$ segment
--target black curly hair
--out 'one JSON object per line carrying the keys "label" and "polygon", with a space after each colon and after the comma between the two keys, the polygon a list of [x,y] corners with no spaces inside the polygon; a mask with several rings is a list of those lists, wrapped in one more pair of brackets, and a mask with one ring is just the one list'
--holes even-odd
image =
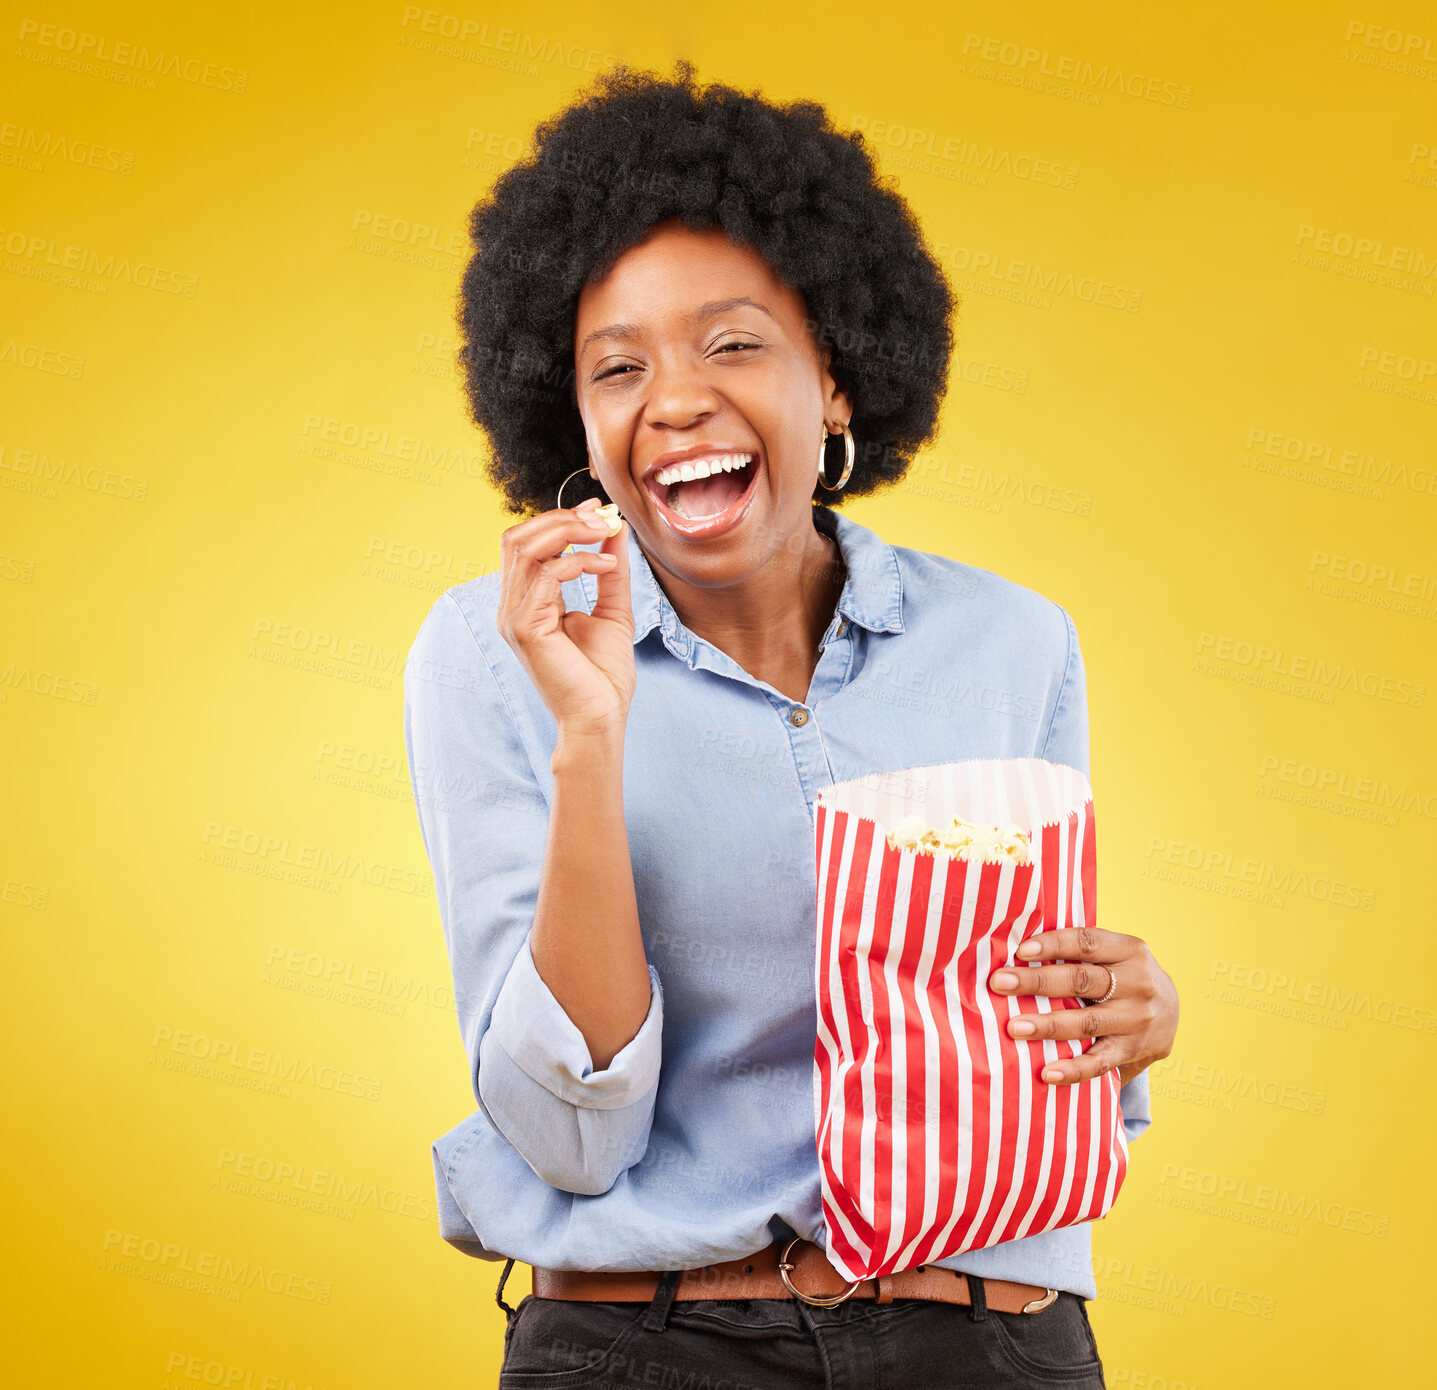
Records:
{"label": "black curly hair", "polygon": [[[552,509],[561,479],[587,464],[587,451],[574,388],[573,322],[579,291],[657,223],[674,218],[697,230],[714,225],[760,254],[784,283],[802,294],[816,342],[831,351],[829,372],[854,403],[851,427],[858,449],[850,481],[842,493],[815,488],[815,498],[830,506],[896,482],[935,428],[953,345],[955,299],[906,202],[878,173],[860,133],[836,130],[823,107],[812,100],[780,105],[722,84],[696,85],[691,63],[678,62],[672,79],[620,65],[599,76],[592,89],[536,128],[532,153],[502,175],[469,215],[473,249],[458,294],[459,358],[470,415],[491,441],[489,472],[512,513]],[[569,506],[596,489],[582,474],[565,493]]]}

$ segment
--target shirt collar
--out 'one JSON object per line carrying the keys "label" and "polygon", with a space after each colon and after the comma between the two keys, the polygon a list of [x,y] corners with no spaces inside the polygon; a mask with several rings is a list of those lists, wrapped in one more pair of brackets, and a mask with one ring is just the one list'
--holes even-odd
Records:
{"label": "shirt collar", "polygon": [[[816,528],[837,541],[847,573],[837,607],[838,615],[872,632],[897,633],[904,631],[901,576],[895,550],[869,528],[820,504],[812,509]],[[659,584],[630,526],[626,530],[636,644],[657,626],[671,650],[682,650],[686,653],[691,641]],[[582,573],[579,577],[582,593],[590,611],[597,597],[595,576]]]}
{"label": "shirt collar", "polygon": [[813,508],[816,527],[837,541],[847,574],[837,607],[839,614],[850,621],[873,632],[900,633],[904,631],[901,573],[895,551],[873,531],[840,513],[821,505]]}

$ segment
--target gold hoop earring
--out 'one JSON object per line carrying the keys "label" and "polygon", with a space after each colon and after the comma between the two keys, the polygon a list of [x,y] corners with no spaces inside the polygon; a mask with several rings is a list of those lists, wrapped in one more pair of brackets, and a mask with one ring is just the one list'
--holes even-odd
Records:
{"label": "gold hoop earring", "polygon": [[826,447],[830,434],[825,424],[818,454],[817,482],[826,489],[833,491],[841,490],[846,484],[851,474],[855,457],[855,442],[849,426],[845,423],[840,427],[845,443],[845,455],[843,471],[837,483],[829,485],[826,481],[825,474]]}
{"label": "gold hoop earring", "polygon": [[[556,508],[562,508],[562,495],[564,488],[569,480],[581,473],[589,472],[589,466],[587,465],[575,470],[564,479],[559,486],[558,493],[556,500]],[[604,494],[605,504],[609,501],[606,494]],[[600,490],[602,495],[603,490],[601,485]]]}

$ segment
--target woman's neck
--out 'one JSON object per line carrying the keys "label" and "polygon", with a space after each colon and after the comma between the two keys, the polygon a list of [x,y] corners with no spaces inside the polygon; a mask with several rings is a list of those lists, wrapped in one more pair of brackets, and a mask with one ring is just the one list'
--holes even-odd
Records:
{"label": "woman's neck", "polygon": [[740,583],[713,590],[690,585],[665,572],[654,572],[683,626],[732,658],[741,668],[796,701],[804,701],[819,657],[820,642],[832,620],[846,575],[839,546],[814,525],[804,534],[802,547],[784,546],[758,571]]}

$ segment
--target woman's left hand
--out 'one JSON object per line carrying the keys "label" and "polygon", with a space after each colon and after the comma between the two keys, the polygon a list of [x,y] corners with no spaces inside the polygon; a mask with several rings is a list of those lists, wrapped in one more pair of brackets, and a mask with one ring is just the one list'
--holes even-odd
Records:
{"label": "woman's left hand", "polygon": [[[1044,931],[1022,943],[1017,950],[1018,968],[999,969],[989,978],[993,991],[1007,995],[1035,995],[1098,1000],[1109,992],[1109,965],[1117,986],[1106,1003],[1037,1014],[1025,1013],[1008,1021],[1008,1035],[1031,1040],[1097,1038],[1082,1055],[1046,1065],[1041,1079],[1058,1085],[1097,1077],[1117,1067],[1122,1085],[1170,1053],[1177,1029],[1179,1004],[1175,985],[1140,937],[1088,927]],[[1072,963],[1031,966],[1025,963],[1046,960]]]}

